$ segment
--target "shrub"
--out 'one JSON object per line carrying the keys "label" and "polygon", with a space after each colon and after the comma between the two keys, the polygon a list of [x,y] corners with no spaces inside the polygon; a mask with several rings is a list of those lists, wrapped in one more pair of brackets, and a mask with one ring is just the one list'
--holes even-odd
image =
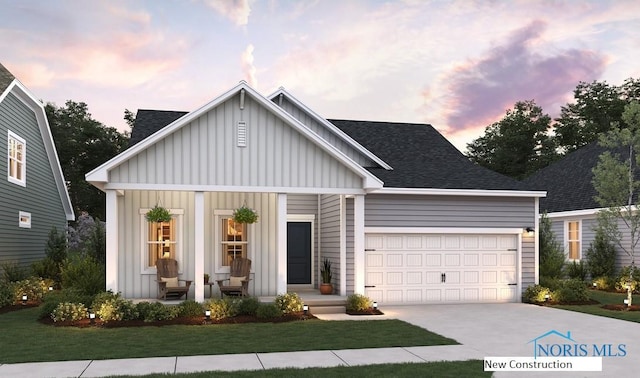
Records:
{"label": "shrub", "polygon": [[549,300],[552,300],[552,293],[550,289],[546,287],[539,285],[534,285],[527,287],[523,295],[523,301],[526,303],[542,303]]}
{"label": "shrub", "polygon": [[247,297],[242,299],[239,303],[238,308],[239,315],[256,315],[257,310],[260,305],[260,303],[257,297]]}
{"label": "shrub", "polygon": [[591,244],[586,253],[587,265],[591,277],[614,277],[615,273],[615,261],[616,253],[615,248],[606,236],[602,230],[598,229],[595,236],[595,240]]}
{"label": "shrub", "polygon": [[7,282],[15,282],[24,280],[28,278],[27,270],[20,266],[14,262],[3,262],[0,266],[3,271],[3,279]]}
{"label": "shrub", "polygon": [[56,262],[52,259],[46,256],[44,259],[34,262],[31,267],[32,273],[35,276],[43,278],[51,279],[59,284],[61,279],[60,277],[61,265]]}
{"label": "shrub", "polygon": [[608,291],[612,290],[615,288],[616,280],[610,277],[602,276],[594,279],[592,282],[594,288],[599,290]]}
{"label": "shrub", "polygon": [[546,214],[543,214],[540,219],[539,228],[540,228],[539,267],[540,276],[544,276],[552,278],[560,278],[562,274],[565,258],[562,248],[555,239],[555,236],[551,229],[551,223]]}
{"label": "shrub", "polygon": [[565,271],[568,278],[573,279],[578,279],[585,282],[587,275],[587,265],[581,261],[577,262],[573,261],[566,264],[565,267]]}
{"label": "shrub", "polygon": [[52,318],[54,322],[65,321],[76,321],[84,319],[88,317],[87,309],[83,303],[77,303],[63,302],[56,307],[51,314],[51,318]]}
{"label": "shrub", "polygon": [[38,278],[34,277],[30,277],[26,279],[21,281],[15,282],[13,286],[14,290],[14,301],[17,303],[21,301],[23,295],[27,295],[28,301],[33,302],[40,302],[47,291],[49,286],[48,281]]}
{"label": "shrub", "polygon": [[627,266],[622,268],[616,280],[615,287],[616,290],[622,292],[627,292],[627,285],[631,286],[631,291],[637,293],[640,288],[640,271],[634,268],[632,278],[630,278],[631,266]]}
{"label": "shrub", "polygon": [[14,304],[14,291],[13,284],[5,281],[0,281],[0,308]]}
{"label": "shrub", "polygon": [[51,316],[53,312],[59,304],[64,302],[75,303],[89,304],[92,302],[93,298],[84,294],[77,290],[73,289],[66,289],[62,290],[49,292],[43,296],[43,303],[40,307],[40,313],[39,318],[41,319],[46,318]]}
{"label": "shrub", "polygon": [[276,296],[275,303],[283,314],[285,314],[302,311],[303,303],[297,293],[288,293]]}
{"label": "shrub", "polygon": [[169,320],[174,318],[178,316],[179,312],[178,306],[166,306],[159,302],[139,302],[136,306],[138,317],[146,322]]}
{"label": "shrub", "polygon": [[235,316],[239,314],[239,301],[228,298],[223,299],[216,299],[205,302],[203,306],[205,310],[207,309],[211,311],[211,318],[217,320]]}
{"label": "shrub", "polygon": [[105,270],[103,266],[96,262],[93,258],[89,257],[75,256],[64,261],[61,274],[62,278],[62,288],[75,288],[89,295],[95,295],[105,290]]}
{"label": "shrub", "polygon": [[540,276],[539,283],[542,286],[549,288],[549,290],[554,291],[555,291],[561,288],[563,283],[563,280],[559,278],[552,278],[545,276]]}
{"label": "shrub", "polygon": [[177,306],[178,310],[177,315],[183,317],[195,317],[202,316],[204,312],[203,307],[201,304],[193,300],[186,300]]}
{"label": "shrub", "polygon": [[138,313],[136,305],[132,301],[121,298],[113,298],[115,299],[110,299],[104,302],[96,311],[97,316],[105,322],[113,321],[134,320],[138,318]]}
{"label": "shrub", "polygon": [[48,237],[47,243],[45,249],[46,256],[58,264],[62,264],[67,257],[68,252],[67,243],[67,238],[64,232],[58,233],[56,228],[54,226],[50,231]]}
{"label": "shrub", "polygon": [[116,300],[121,298],[121,297],[120,293],[115,293],[114,295],[113,291],[109,290],[109,291],[102,292],[95,295],[92,302],[91,303],[91,308],[94,309],[99,309],[102,305],[102,304],[107,302],[111,300]]}
{"label": "shrub", "polygon": [[258,308],[256,312],[257,317],[263,319],[271,319],[279,317],[283,315],[283,314],[279,306],[274,303],[270,303],[266,304],[261,304]]}
{"label": "shrub", "polygon": [[578,279],[570,279],[564,281],[562,287],[554,292],[552,296],[555,301],[564,303],[571,302],[579,302],[588,301],[589,299],[588,291],[584,282]]}
{"label": "shrub", "polygon": [[347,297],[346,311],[362,311],[369,310],[372,306],[372,301],[367,297],[363,295],[359,294],[353,294]]}

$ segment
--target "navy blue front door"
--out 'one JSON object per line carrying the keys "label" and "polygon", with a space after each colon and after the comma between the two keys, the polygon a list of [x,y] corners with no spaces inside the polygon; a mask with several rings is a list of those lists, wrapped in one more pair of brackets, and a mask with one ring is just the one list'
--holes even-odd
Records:
{"label": "navy blue front door", "polygon": [[287,284],[311,284],[311,222],[288,222],[287,227]]}

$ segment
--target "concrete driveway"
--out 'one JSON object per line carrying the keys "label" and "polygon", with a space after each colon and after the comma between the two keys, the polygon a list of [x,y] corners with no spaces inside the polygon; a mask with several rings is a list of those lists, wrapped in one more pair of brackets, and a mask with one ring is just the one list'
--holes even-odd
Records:
{"label": "concrete driveway", "polygon": [[[514,376],[547,376],[560,374],[564,376],[636,376],[640,367],[640,323],[636,323],[574,312],[525,304],[471,304],[467,305],[430,305],[385,307],[380,309],[389,317],[398,318],[455,340],[487,357],[533,357],[533,345],[530,341],[552,330],[565,334],[570,331],[575,343],[591,345],[613,344],[614,348],[619,344],[626,344],[626,357],[603,357],[603,372],[560,373],[548,372],[546,374],[526,372],[512,373],[500,372],[495,375],[499,377]],[[550,342],[557,343],[558,339]]]}

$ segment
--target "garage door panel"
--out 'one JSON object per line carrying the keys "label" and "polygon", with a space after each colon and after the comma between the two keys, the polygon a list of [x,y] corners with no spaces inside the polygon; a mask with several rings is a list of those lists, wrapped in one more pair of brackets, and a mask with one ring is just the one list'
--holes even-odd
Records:
{"label": "garage door panel", "polygon": [[444,265],[448,267],[457,267],[461,265],[461,255],[457,253],[448,253],[444,255]]}
{"label": "garage door panel", "polygon": [[472,254],[465,254],[464,257],[464,265],[467,266],[475,267],[479,265],[479,255],[475,253],[470,253]]}
{"label": "garage door panel", "polygon": [[384,303],[402,303],[403,301],[403,291],[401,290],[388,290],[386,293],[386,299]]}
{"label": "garage door panel", "polygon": [[480,246],[480,241],[478,236],[463,236],[462,239],[462,244],[464,249],[467,250],[475,250],[479,248]]}
{"label": "garage door panel", "polygon": [[385,245],[386,245],[386,249],[390,250],[394,250],[403,249],[403,237],[401,236],[391,236],[387,237]]}
{"label": "garage door panel", "polygon": [[428,250],[438,250],[442,248],[442,236],[434,236],[428,235],[430,236],[423,236],[423,237],[425,241],[425,249]]}
{"label": "garage door panel", "polygon": [[480,293],[478,288],[465,288],[463,291],[463,300],[466,302],[478,302],[480,299]]}
{"label": "garage door panel", "polygon": [[498,257],[496,253],[487,253],[489,252],[482,254],[482,265],[485,266],[497,266],[498,264]]}
{"label": "garage door panel", "polygon": [[424,238],[421,236],[408,236],[406,239],[406,243],[407,249],[416,250],[422,250],[424,247]]}
{"label": "garage door panel", "polygon": [[418,285],[422,286],[423,284],[423,277],[422,272],[418,271],[413,271],[411,272],[407,272],[406,275],[406,281],[408,285]]}
{"label": "garage door panel", "polygon": [[461,272],[459,271],[445,271],[445,283],[450,285],[453,284],[460,284],[461,282]]}
{"label": "garage door panel", "polygon": [[461,289],[457,288],[452,288],[450,289],[446,289],[444,290],[445,296],[445,301],[450,302],[459,302],[461,298],[460,293]]}
{"label": "garage door panel", "polygon": [[398,253],[394,253],[392,254],[387,254],[387,267],[402,267],[403,265],[403,255]]}
{"label": "garage door panel", "polygon": [[384,273],[382,272],[368,272],[367,271],[366,276],[367,285],[383,285],[384,283],[383,279],[384,277]]}
{"label": "garage door panel", "polygon": [[419,289],[410,289],[406,291],[406,301],[409,302],[413,302],[420,303],[424,302],[423,294],[423,290]]}
{"label": "garage door panel", "polygon": [[464,278],[463,282],[466,284],[480,284],[480,272],[476,271],[468,271],[464,272]]}
{"label": "garage door panel", "polygon": [[403,273],[401,272],[387,272],[386,276],[386,280],[387,279],[385,283],[388,285],[402,285],[404,284],[403,279]]}
{"label": "garage door panel", "polygon": [[423,255],[421,254],[420,254],[411,253],[406,255],[406,266],[409,267],[422,267],[423,263],[422,264],[423,259]]}
{"label": "garage door panel", "polygon": [[439,268],[442,264],[442,255],[440,254],[433,254],[429,253],[427,254],[426,255],[426,267],[435,267]]}
{"label": "garage door panel", "polygon": [[460,249],[460,244],[461,246],[460,240],[460,236],[446,236],[444,237],[445,241],[445,249],[448,250],[456,250]]}
{"label": "garage door panel", "polygon": [[442,291],[439,289],[436,290],[432,289],[427,289],[425,292],[426,295],[425,302],[436,303],[442,302],[443,298],[442,297]]}
{"label": "garage door panel", "polygon": [[438,271],[439,272],[433,271],[428,271],[430,272],[425,272],[426,282],[426,284],[438,284],[438,285],[442,283],[442,274]]}

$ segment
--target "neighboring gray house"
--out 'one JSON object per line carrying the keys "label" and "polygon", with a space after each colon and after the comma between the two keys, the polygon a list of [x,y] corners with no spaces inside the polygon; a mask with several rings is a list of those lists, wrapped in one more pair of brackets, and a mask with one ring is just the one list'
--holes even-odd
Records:
{"label": "neighboring gray house", "polygon": [[[252,295],[269,296],[293,290],[318,287],[320,263],[325,257],[333,261],[335,294],[362,293],[381,303],[519,302],[523,289],[538,281],[538,245],[534,230],[537,226],[539,198],[545,193],[531,191],[521,183],[471,163],[430,125],[334,120],[324,119],[282,89],[266,98],[243,82],[191,113],[144,110],[138,111],[130,148],[86,175],[88,181],[107,193],[107,288],[131,298],[149,298],[157,296],[155,260],[166,255],[178,259],[183,277],[194,281],[191,297],[199,301],[204,299],[203,273],[208,273],[215,279],[226,275],[232,256],[246,256],[253,260],[250,287]],[[171,209],[173,220],[157,230],[145,221],[145,213],[157,203]],[[248,226],[232,223],[231,212],[245,203],[259,213],[259,222]]]}
{"label": "neighboring gray house", "polygon": [[5,139],[4,150],[5,158],[0,160],[0,172],[6,172],[6,179],[0,181],[0,203],[2,210],[0,214],[0,263],[16,263],[25,267],[45,256],[45,247],[50,230],[54,227],[59,231],[64,231],[68,221],[74,220],[74,215],[43,106],[4,66],[0,64],[0,133]]}
{"label": "neighboring gray house", "polygon": [[[540,200],[540,213],[546,213],[551,222],[553,234],[563,248],[568,261],[580,261],[584,259],[587,251],[595,238],[595,231],[597,227],[597,213],[601,208],[595,199],[597,193],[592,183],[593,177],[593,168],[597,165],[600,155],[607,150],[596,142],[591,143],[569,154],[560,160],[540,170],[523,181],[527,186],[546,191],[548,195]],[[630,257],[617,247],[616,268],[630,265]],[[619,229],[624,232],[625,227],[620,221]],[[616,153],[625,154],[622,150]]]}

